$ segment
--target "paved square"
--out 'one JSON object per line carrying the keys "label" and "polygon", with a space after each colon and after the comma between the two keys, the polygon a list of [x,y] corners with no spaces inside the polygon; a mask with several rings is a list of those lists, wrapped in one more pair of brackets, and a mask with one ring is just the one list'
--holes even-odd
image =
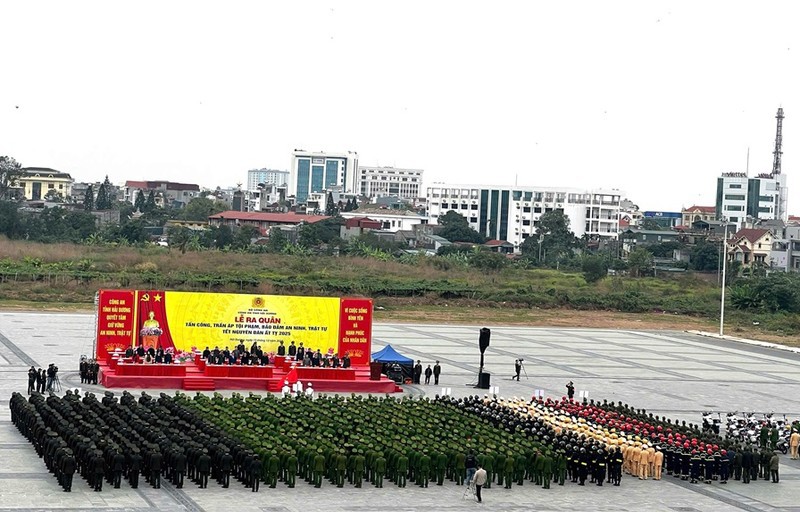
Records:
{"label": "paved square", "polygon": [[[124,487],[93,493],[85,482],[76,478],[72,493],[63,493],[33,449],[9,422],[8,401],[13,390],[24,392],[28,366],[46,367],[52,361],[60,367],[62,384],[81,388],[76,368],[80,354],[92,354],[94,315],[0,312],[0,397],[4,411],[0,418],[0,510],[34,510],[175,511],[226,510],[271,512],[324,510],[337,511],[449,511],[478,509],[520,511],[712,511],[735,510],[800,511],[800,464],[783,457],[779,486],[760,481],[746,485],[733,481],[726,485],[691,485],[668,476],[661,482],[624,478],[621,488],[567,485],[545,491],[529,484],[509,490],[489,489],[482,506],[462,498],[463,489],[448,483],[442,487],[396,489],[391,483],[382,489],[335,488],[324,484],[320,491],[303,484],[294,489],[262,487],[257,495],[239,486],[224,490],[212,483],[204,491],[191,485],[179,491],[166,484],[161,489]],[[502,395],[530,397],[537,388],[552,396],[563,396],[567,380],[574,380],[577,392],[586,391],[592,399],[622,401],[657,414],[697,423],[703,410],[772,412],[792,418],[800,417],[800,355],[682,333],[511,327],[492,327],[491,344],[485,355],[485,368]],[[444,368],[439,386],[406,386],[406,394],[433,396],[447,385],[457,397],[484,392],[468,386],[475,382],[479,363],[478,326],[375,324],[373,351],[390,342],[400,353],[421,360],[424,366],[439,360]],[[524,358],[526,372],[519,383],[511,380],[514,359]]]}

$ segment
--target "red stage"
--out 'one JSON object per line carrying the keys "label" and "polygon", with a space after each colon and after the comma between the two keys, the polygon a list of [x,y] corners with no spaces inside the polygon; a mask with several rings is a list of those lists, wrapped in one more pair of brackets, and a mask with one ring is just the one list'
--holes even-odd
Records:
{"label": "red stage", "polygon": [[[101,361],[100,384],[109,388],[167,389],[180,389],[196,391],[233,390],[255,390],[279,392],[291,367],[291,362],[278,357],[273,366],[207,365],[197,357],[196,361],[179,364],[154,364],[132,363],[111,356],[107,361]],[[382,375],[380,380],[370,380],[369,367],[334,368],[296,367],[298,379],[306,386],[310,381],[317,392],[366,393],[390,393],[403,391],[394,382]]]}

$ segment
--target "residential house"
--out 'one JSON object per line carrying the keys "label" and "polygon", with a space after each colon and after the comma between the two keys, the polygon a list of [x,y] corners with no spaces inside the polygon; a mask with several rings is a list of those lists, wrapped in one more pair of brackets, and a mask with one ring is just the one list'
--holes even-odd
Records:
{"label": "residential house", "polygon": [[186,205],[192,199],[200,196],[200,186],[196,184],[177,183],[166,181],[132,181],[130,180],[125,182],[124,193],[124,200],[134,205],[138,195],[143,194],[145,199],[153,192],[155,201],[158,206],[165,207],[175,207],[180,208]]}
{"label": "residential house", "polygon": [[70,174],[49,168],[35,167],[21,168],[22,173],[16,180],[16,188],[21,189],[24,199],[31,201],[37,201],[45,199],[49,199],[65,201],[71,197],[71,191],[74,181]]}
{"label": "residential house", "polygon": [[365,217],[354,217],[346,219],[345,223],[340,228],[340,237],[345,240],[356,238],[367,232],[381,230],[382,224],[378,221]]}
{"label": "residential house", "polygon": [[755,264],[760,265],[770,265],[770,254],[772,250],[774,235],[769,229],[745,228],[738,231],[727,240],[727,252],[729,261],[739,261],[745,267],[750,267]]}
{"label": "residential house", "polygon": [[682,226],[690,226],[697,221],[716,221],[716,207],[712,206],[700,206],[694,205],[690,207],[682,209],[681,213],[682,217]]}
{"label": "residential house", "polygon": [[513,254],[514,250],[514,245],[510,242],[493,239],[494,240],[490,240],[483,244],[484,247],[493,252],[496,252],[502,254]]}

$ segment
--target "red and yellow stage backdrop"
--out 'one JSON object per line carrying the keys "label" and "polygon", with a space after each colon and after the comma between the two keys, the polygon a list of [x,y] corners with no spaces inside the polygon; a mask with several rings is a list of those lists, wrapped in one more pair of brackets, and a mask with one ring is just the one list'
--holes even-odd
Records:
{"label": "red and yellow stage backdrop", "polygon": [[332,350],[342,356],[349,352],[353,364],[369,364],[371,350],[372,304],[371,299],[285,296],[184,292],[156,290],[101,290],[99,294],[96,357],[102,360],[117,348],[124,350],[130,346],[159,346],[184,351],[195,347],[202,351],[205,347],[233,348],[242,341],[248,348],[256,341],[265,352],[276,352],[280,339],[287,348],[292,340],[314,350],[320,349],[325,354]]}

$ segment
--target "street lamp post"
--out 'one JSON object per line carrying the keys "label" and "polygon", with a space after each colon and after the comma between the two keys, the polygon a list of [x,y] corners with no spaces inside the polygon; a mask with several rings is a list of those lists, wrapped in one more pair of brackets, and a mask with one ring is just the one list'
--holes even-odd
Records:
{"label": "street lamp post", "polygon": [[720,323],[719,328],[719,335],[723,336],[724,317],[725,305],[726,272],[727,252],[727,232],[728,228],[727,219],[723,219],[725,223],[724,229],[723,246],[722,276],[721,289]]}

